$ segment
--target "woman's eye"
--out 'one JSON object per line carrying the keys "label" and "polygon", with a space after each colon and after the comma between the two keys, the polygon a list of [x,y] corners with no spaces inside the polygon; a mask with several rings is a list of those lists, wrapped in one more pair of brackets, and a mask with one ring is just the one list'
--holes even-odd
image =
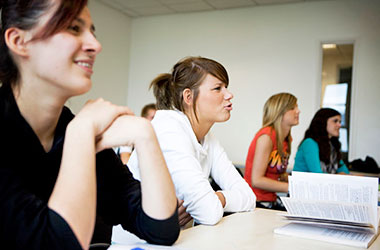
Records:
{"label": "woman's eye", "polygon": [[217,87],[215,88],[213,89],[215,90],[221,90],[221,87]]}
{"label": "woman's eye", "polygon": [[80,26],[76,25],[71,25],[71,27],[70,25],[68,29],[74,32],[79,33],[81,29]]}

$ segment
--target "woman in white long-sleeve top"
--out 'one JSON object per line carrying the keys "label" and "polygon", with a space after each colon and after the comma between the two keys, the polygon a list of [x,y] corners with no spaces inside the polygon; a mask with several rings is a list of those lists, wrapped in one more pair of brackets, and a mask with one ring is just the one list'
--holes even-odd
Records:
{"label": "woman in white long-sleeve top", "polygon": [[[171,74],[161,74],[150,83],[157,101],[157,111],[152,123],[158,139],[175,186],[177,197],[183,201],[183,206],[196,223],[214,225],[222,218],[224,212],[236,212],[254,210],[256,197],[248,185],[238,172],[217,140],[210,135],[209,131],[215,122],[224,122],[229,119],[232,108],[231,100],[234,96],[227,88],[229,82],[227,73],[224,67],[216,61],[200,57],[189,57],[180,61],[174,66]],[[128,165],[135,177],[139,178],[137,155],[133,153]],[[215,192],[211,186],[209,180],[210,175],[222,189]],[[181,217],[181,208],[180,211],[180,224],[184,224],[187,220]]]}

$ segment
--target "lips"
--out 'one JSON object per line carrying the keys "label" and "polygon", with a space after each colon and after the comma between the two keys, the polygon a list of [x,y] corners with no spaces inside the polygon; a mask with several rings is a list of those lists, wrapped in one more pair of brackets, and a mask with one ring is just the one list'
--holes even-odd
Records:
{"label": "lips", "polygon": [[225,109],[230,111],[231,109],[232,111],[232,103],[229,104],[224,106]]}
{"label": "lips", "polygon": [[93,68],[94,61],[92,60],[75,60],[75,64],[77,65],[84,70],[89,73],[93,73],[92,66]]}

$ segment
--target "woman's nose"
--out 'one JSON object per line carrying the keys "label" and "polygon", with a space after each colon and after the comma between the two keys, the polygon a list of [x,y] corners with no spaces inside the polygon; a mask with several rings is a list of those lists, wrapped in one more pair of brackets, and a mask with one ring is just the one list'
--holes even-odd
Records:
{"label": "woman's nose", "polygon": [[229,100],[233,98],[233,96],[232,92],[230,92],[226,87],[225,92],[224,98],[227,100]]}
{"label": "woman's nose", "polygon": [[94,34],[92,32],[88,32],[88,34],[89,35],[85,36],[84,46],[84,50],[88,52],[91,52],[96,55],[102,50],[102,47],[100,43],[96,38]]}

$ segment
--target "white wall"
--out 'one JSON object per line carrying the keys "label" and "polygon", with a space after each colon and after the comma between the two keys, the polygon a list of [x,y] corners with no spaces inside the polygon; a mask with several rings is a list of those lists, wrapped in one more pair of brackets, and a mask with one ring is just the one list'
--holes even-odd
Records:
{"label": "white wall", "polygon": [[319,45],[323,42],[351,41],[355,42],[354,57],[351,134],[350,151],[350,160],[371,154],[380,165],[380,118],[378,110],[380,103],[380,1],[364,0],[349,0],[345,1],[326,1],[256,7],[241,9],[138,18],[132,20],[131,48],[129,66],[127,104],[138,114],[143,105],[154,100],[152,93],[147,91],[149,83],[158,73],[167,72],[182,57],[191,55],[209,57],[221,62],[230,74],[230,88],[234,94],[232,117],[228,122],[214,126],[213,131],[220,140],[233,162],[244,164],[248,146],[255,133],[261,126],[262,107],[269,96],[280,91],[288,91],[298,97],[301,112],[300,124],[292,130],[294,140],[291,164],[295,155],[296,148],[319,105],[320,95],[322,51]]}
{"label": "white wall", "polygon": [[68,101],[67,105],[71,108],[73,112],[77,113],[88,99],[94,99],[100,97],[120,105],[126,105],[127,95],[127,82],[129,63],[130,35],[131,31],[131,19],[120,12],[105,6],[95,1],[91,0],[89,3],[89,7],[96,31],[97,38],[102,45],[102,52],[97,56],[94,69],[94,74],[92,78],[93,82],[92,89],[84,95],[72,98]]}

